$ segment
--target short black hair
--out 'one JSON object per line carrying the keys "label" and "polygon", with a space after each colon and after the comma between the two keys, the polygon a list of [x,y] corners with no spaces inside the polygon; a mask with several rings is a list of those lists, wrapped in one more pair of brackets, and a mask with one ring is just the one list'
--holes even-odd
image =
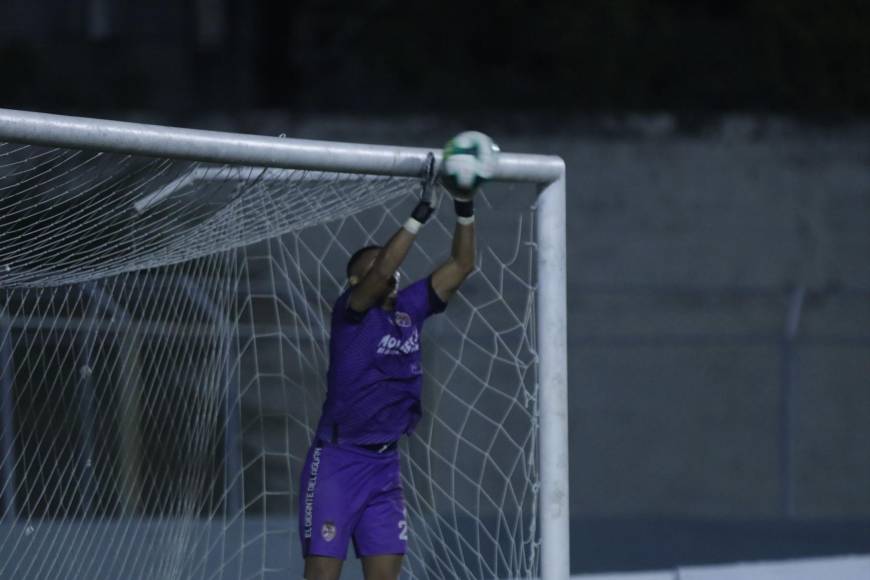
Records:
{"label": "short black hair", "polygon": [[346,272],[347,278],[350,278],[354,267],[356,262],[361,258],[363,254],[370,250],[378,250],[382,249],[382,246],[376,245],[368,245],[358,250],[352,255],[348,261],[346,268]]}

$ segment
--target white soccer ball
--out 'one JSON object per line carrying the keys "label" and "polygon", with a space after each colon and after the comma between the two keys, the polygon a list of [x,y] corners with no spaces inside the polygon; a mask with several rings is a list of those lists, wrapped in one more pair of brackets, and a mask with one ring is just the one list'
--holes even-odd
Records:
{"label": "white soccer ball", "polygon": [[442,181],[448,190],[455,198],[463,200],[471,199],[479,186],[494,176],[498,163],[499,148],[488,135],[476,131],[466,131],[452,138],[444,147],[442,163]]}

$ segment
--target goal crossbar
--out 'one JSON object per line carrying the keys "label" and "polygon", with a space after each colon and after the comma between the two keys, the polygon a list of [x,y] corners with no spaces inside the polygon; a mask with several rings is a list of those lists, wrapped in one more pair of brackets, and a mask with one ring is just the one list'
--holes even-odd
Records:
{"label": "goal crossbar", "polygon": [[[565,162],[557,156],[502,153],[494,180],[538,184],[536,211],[537,279],[537,333],[538,379],[540,390],[540,475],[541,577],[545,580],[566,580],[569,576],[570,549],[569,526],[567,355],[566,242]],[[429,152],[441,163],[440,150],[436,149],[357,144],[238,134],[0,109],[0,142],[84,149],[216,163],[224,163],[276,168],[406,177],[421,176]]]}
{"label": "goal crossbar", "polygon": [[[249,135],[47,114],[0,109],[0,139],[39,145],[87,149],[219,163],[230,163],[290,169],[302,169],[406,177],[419,176],[428,153],[433,152],[440,163],[440,152],[432,149],[358,144]],[[556,181],[564,170],[564,162],[556,156],[502,153],[494,180],[546,183]]]}

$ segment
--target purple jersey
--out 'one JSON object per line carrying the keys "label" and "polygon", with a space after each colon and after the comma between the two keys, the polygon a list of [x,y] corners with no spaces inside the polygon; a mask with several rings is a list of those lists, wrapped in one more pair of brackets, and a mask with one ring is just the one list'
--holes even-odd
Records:
{"label": "purple jersey", "polygon": [[431,278],[427,277],[398,292],[395,307],[391,312],[375,305],[363,314],[356,313],[348,308],[350,290],[343,293],[335,303],[332,315],[327,395],[317,431],[319,439],[336,443],[370,444],[394,441],[411,432],[421,417],[421,399],[422,375],[420,347],[422,324],[429,315],[443,311],[446,305],[431,288]]}

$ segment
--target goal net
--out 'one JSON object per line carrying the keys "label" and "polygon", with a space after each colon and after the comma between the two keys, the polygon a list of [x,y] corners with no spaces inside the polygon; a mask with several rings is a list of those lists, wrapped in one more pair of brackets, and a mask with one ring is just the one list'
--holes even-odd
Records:
{"label": "goal net", "polygon": [[[344,288],[346,259],[360,246],[385,242],[407,217],[420,192],[421,180],[412,176],[384,176],[197,161],[34,144],[22,139],[0,144],[0,578],[178,578],[229,579],[301,577],[302,564],[297,529],[298,476],[325,397],[330,307]],[[428,321],[424,333],[424,417],[413,436],[401,442],[402,474],[409,520],[409,549],[403,570],[408,578],[529,578],[541,575],[540,409],[536,314],[535,188],[525,184],[488,187],[478,202],[478,267],[443,314]],[[426,277],[448,254],[453,226],[452,209],[443,203],[403,264],[403,281]]]}

